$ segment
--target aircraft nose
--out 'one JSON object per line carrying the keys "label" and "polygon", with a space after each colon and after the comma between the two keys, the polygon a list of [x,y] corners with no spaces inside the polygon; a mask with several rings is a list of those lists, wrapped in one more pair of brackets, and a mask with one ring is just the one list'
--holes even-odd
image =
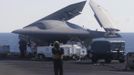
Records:
{"label": "aircraft nose", "polygon": [[21,29],[16,30],[12,31],[12,33],[20,33],[24,31]]}

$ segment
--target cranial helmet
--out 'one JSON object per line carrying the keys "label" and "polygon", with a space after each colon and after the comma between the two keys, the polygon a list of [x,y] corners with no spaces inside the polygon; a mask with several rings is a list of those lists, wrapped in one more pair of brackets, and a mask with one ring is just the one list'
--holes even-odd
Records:
{"label": "cranial helmet", "polygon": [[59,41],[55,41],[54,43],[54,47],[59,47],[60,44]]}

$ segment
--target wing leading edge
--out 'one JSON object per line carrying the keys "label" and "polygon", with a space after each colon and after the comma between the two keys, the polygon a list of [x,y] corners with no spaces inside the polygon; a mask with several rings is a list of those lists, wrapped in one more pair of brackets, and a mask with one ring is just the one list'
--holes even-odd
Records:
{"label": "wing leading edge", "polygon": [[43,18],[38,21],[45,20],[65,20],[66,21],[71,19],[80,14],[80,13],[84,7],[84,6],[86,2],[87,1],[83,1],[78,3],[72,4],[61,9]]}

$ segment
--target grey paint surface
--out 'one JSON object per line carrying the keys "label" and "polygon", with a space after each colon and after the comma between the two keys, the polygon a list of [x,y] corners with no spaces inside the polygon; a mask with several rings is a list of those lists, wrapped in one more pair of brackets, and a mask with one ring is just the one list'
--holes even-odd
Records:
{"label": "grey paint surface", "polygon": [[49,15],[44,18],[32,23],[33,24],[31,24],[27,26],[22,29],[19,29],[12,32],[15,33],[23,35],[28,36],[29,39],[33,38],[39,41],[46,42],[52,42],[56,40],[63,42],[66,42],[71,39],[73,38],[77,39],[76,38],[82,41],[83,41],[90,38],[104,37],[105,32],[95,31],[85,29],[79,26],[72,23],[66,22],[70,19],[78,15],[82,10],[86,2],[87,1],[82,1],[84,2],[80,2],[78,3],[72,4],[54,13]]}

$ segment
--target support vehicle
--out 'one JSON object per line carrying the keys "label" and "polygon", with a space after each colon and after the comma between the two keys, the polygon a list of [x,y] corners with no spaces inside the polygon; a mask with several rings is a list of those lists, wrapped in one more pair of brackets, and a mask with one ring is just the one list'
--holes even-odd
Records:
{"label": "support vehicle", "polygon": [[106,63],[110,63],[112,59],[113,60],[120,60],[118,61],[122,63],[123,61],[124,63],[125,58],[124,60],[125,56],[124,53],[125,55],[125,41],[121,40],[115,40],[109,39],[105,39],[103,40],[94,40],[91,45],[92,60],[94,62],[96,62],[100,59],[104,59]]}

